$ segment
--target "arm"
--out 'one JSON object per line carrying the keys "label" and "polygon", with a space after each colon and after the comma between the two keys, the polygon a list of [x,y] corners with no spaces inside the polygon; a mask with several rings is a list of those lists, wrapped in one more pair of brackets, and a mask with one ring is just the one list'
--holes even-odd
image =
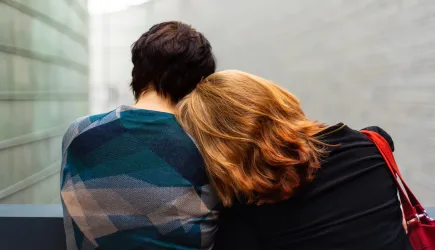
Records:
{"label": "arm", "polygon": [[[381,128],[377,126],[371,126],[366,128],[362,129],[364,130],[367,130],[375,132],[381,135],[387,141],[390,146],[391,149],[394,153],[394,143],[391,137],[386,131]],[[402,224],[404,228],[406,233],[408,232],[407,225],[403,210],[402,206],[401,205],[402,215]]]}

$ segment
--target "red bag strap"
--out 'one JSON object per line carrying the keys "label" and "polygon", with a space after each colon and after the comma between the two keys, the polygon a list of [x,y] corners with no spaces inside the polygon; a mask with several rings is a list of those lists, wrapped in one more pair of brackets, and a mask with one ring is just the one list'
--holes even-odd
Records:
{"label": "red bag strap", "polygon": [[403,185],[412,205],[416,206],[416,205],[420,204],[418,200],[417,199],[404,180],[397,165],[394,157],[390,147],[388,143],[385,139],[384,137],[377,133],[372,131],[360,131],[364,134],[373,142],[375,143],[379,150],[385,158],[388,158],[388,162],[391,162],[388,166],[390,170],[396,178],[396,174],[399,177]]}
{"label": "red bag strap", "polygon": [[[388,143],[384,138],[384,137],[375,132],[366,130],[360,131],[371,140],[377,147],[383,157],[385,161],[397,184],[398,190],[405,216],[406,220],[409,221],[415,218],[417,214],[423,214],[425,213],[424,209],[419,202],[404,180],[401,174],[397,165],[391,149]],[[405,190],[404,191],[398,180],[397,177],[399,178]]]}

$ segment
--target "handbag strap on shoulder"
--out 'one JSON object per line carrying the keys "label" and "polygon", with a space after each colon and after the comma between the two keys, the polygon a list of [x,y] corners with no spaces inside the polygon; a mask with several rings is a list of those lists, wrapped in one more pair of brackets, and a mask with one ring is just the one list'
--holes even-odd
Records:
{"label": "handbag strap on shoulder", "polygon": [[[424,208],[423,208],[418,200],[403,179],[398,167],[391,149],[388,143],[382,136],[377,133],[372,131],[362,130],[361,132],[373,142],[377,147],[384,159],[397,184],[398,189],[406,220],[410,221],[420,214],[425,214]],[[399,184],[402,183],[403,187],[404,188]]]}

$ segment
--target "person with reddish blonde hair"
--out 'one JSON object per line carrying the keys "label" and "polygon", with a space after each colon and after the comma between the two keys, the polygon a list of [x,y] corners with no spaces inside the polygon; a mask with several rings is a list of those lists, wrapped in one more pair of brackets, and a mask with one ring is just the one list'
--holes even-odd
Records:
{"label": "person with reddish blonde hair", "polygon": [[[215,249],[251,249],[253,240],[258,249],[303,249],[324,250],[357,249],[365,250],[380,249],[403,250],[411,249],[402,223],[402,214],[397,194],[397,187],[375,145],[359,132],[341,123],[332,126],[306,117],[297,98],[293,94],[262,78],[237,70],[226,70],[209,75],[188,95],[177,104],[176,117],[182,126],[194,139],[203,157],[210,180],[226,209],[222,211]],[[367,128],[379,133],[394,147],[391,137],[379,127]],[[243,221],[245,234],[235,225],[235,221]]]}
{"label": "person with reddish blonde hair", "polygon": [[[296,97],[276,85],[271,84],[260,78],[242,72],[232,71],[223,71],[214,75],[198,86],[194,93],[179,104],[179,120],[186,130],[197,140],[208,168],[213,183],[224,205],[231,205],[236,197],[245,197],[248,203],[262,203],[285,199],[291,196],[301,183],[311,180],[316,169],[320,167],[319,157],[324,151],[324,145],[316,138],[312,136],[327,127],[326,125],[306,118]],[[299,167],[304,172],[300,172],[295,166]]]}

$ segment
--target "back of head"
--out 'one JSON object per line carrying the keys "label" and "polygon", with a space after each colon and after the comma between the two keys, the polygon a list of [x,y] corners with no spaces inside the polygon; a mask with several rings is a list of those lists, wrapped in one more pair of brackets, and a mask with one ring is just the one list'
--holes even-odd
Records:
{"label": "back of head", "polygon": [[242,198],[254,203],[274,202],[289,198],[300,185],[311,180],[320,164],[319,156],[324,152],[322,143],[313,136],[325,128],[323,124],[307,119],[296,97],[274,84],[264,79],[244,72],[229,70],[215,73],[207,78],[189,95],[179,103],[177,110],[177,117],[186,131],[194,137],[203,155],[211,180],[224,204],[229,206],[235,198]]}
{"label": "back of head", "polygon": [[137,101],[143,93],[151,89],[157,91],[160,95],[168,98],[174,103],[176,103],[193,90],[200,81],[214,72],[216,67],[216,64],[211,45],[204,35],[186,24],[179,22],[171,21],[173,22],[164,22],[153,26],[136,41],[132,46],[132,60],[133,66],[131,88]]}

